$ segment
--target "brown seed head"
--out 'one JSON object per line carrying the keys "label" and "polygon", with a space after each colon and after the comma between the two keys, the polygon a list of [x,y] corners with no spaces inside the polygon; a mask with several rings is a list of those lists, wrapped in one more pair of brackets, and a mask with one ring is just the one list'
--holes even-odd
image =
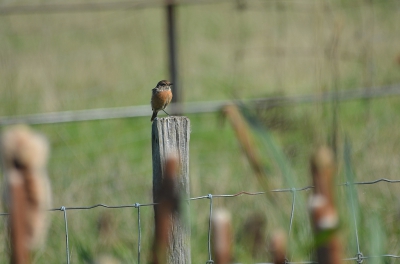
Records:
{"label": "brown seed head", "polygon": [[313,154],[311,160],[311,166],[313,171],[318,172],[322,171],[326,169],[333,169],[334,165],[334,157],[333,153],[329,147],[325,146],[320,146]]}
{"label": "brown seed head", "polygon": [[275,232],[272,237],[271,239],[270,250],[271,254],[273,257],[273,263],[276,264],[284,264],[286,259],[286,237],[285,233],[281,230]]}
{"label": "brown seed head", "polygon": [[212,223],[213,237],[212,241],[214,252],[214,258],[216,264],[226,264],[231,263],[232,257],[232,238],[231,221],[231,217],[229,212],[223,209],[217,209],[214,213],[212,217]]}

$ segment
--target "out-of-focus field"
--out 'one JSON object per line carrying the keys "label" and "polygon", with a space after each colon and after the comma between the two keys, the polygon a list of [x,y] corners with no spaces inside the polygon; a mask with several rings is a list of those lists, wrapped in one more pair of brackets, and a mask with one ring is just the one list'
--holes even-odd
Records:
{"label": "out-of-focus field", "polygon": [[[177,13],[180,76],[184,102],[209,100],[257,98],[272,95],[296,95],[400,83],[400,3],[396,1],[327,1],[247,1],[241,10],[235,2],[218,4],[180,6]],[[140,10],[0,16],[0,116],[9,116],[48,112],[149,104],[151,90],[158,81],[168,77],[164,10],[160,7]],[[49,173],[52,183],[55,209],[64,206],[87,206],[100,203],[115,205],[151,202],[152,189],[150,105],[149,117],[33,126],[49,138],[53,150],[49,163]],[[343,174],[343,145],[346,136],[352,144],[352,163],[357,181],[373,180],[378,178],[399,179],[400,160],[400,97],[340,103],[338,113],[339,149],[338,153],[339,169],[338,182],[345,182]],[[241,191],[262,191],[256,180],[228,122],[224,122],[219,113],[191,115],[190,168],[191,196],[235,193]],[[276,143],[284,152],[293,170],[299,187],[310,185],[309,157],[314,146],[318,143],[331,141],[333,105],[316,103],[274,109],[263,114],[264,122],[268,125]],[[112,254],[124,263],[137,263],[137,209],[123,209],[97,209],[67,212],[72,263],[83,263],[81,251]],[[399,184],[380,183],[373,185],[357,187],[360,206],[358,227],[361,249],[365,255],[388,253],[399,255]],[[267,219],[267,234],[278,228],[288,231],[292,200],[292,193],[277,193],[279,205],[274,207],[265,196],[228,198],[214,198],[214,208],[225,207],[232,212],[235,235],[235,261],[245,263],[254,263],[245,245],[243,224],[252,212],[262,212]],[[309,247],[311,235],[306,203],[309,192],[298,192],[293,225],[289,241],[291,261],[313,260]],[[192,263],[205,263],[207,259],[208,199],[191,202]],[[51,212],[52,220],[47,247],[35,255],[34,263],[65,263],[65,239],[63,212]],[[341,213],[346,258],[356,255],[355,234],[350,206],[343,187],[338,187],[338,203]],[[152,207],[142,208],[142,263],[148,258],[153,224]],[[110,212],[115,225],[114,235],[105,243],[97,237],[97,219],[105,211]],[[282,174],[267,146],[259,144],[269,177],[279,185]],[[382,239],[382,253],[370,242],[377,229]],[[6,263],[6,244],[0,241],[0,263]],[[6,235],[2,228],[1,239]],[[9,1],[3,5],[15,4]]]}

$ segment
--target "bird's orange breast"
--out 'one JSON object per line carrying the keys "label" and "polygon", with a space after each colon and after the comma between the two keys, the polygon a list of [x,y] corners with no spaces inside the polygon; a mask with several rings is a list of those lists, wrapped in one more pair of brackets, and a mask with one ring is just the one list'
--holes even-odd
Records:
{"label": "bird's orange breast", "polygon": [[152,109],[157,111],[162,110],[170,103],[172,98],[172,94],[171,90],[162,90],[164,91],[159,91],[154,93],[152,97],[151,103]]}

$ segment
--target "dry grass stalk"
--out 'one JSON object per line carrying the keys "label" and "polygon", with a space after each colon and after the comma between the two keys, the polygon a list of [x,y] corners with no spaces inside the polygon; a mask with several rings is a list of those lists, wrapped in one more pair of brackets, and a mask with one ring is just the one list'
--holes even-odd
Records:
{"label": "dry grass stalk", "polygon": [[273,235],[270,242],[270,252],[273,258],[273,263],[276,264],[285,264],[286,262],[286,237],[284,232],[282,231],[278,231],[273,234]]}
{"label": "dry grass stalk", "polygon": [[179,205],[179,195],[177,187],[176,180],[178,169],[178,161],[175,157],[171,157],[166,160],[164,168],[164,178],[158,196],[157,205],[155,205],[155,234],[153,248],[152,264],[163,264],[167,263],[167,254],[172,225],[173,214],[178,213]]}
{"label": "dry grass stalk", "polygon": [[231,217],[229,212],[222,209],[220,209],[215,211],[212,217],[212,231],[213,229],[212,243],[214,256],[214,260],[216,264],[226,264],[231,263],[232,259],[232,242],[233,238],[232,234]]}
{"label": "dry grass stalk", "polygon": [[[245,121],[239,111],[236,105],[228,105],[224,107],[223,111],[225,115],[229,120],[236,134],[238,140],[242,148],[245,153],[250,164],[259,182],[265,190],[273,189],[266,180],[267,179],[262,161],[258,152],[257,153],[257,148],[252,137],[248,127]],[[269,192],[266,193],[273,199],[273,196],[269,195]]]}
{"label": "dry grass stalk", "polygon": [[37,248],[43,245],[47,231],[48,222],[46,210],[50,208],[51,204],[50,183],[46,174],[46,166],[49,150],[48,143],[43,136],[35,133],[25,126],[16,126],[6,130],[3,134],[1,140],[1,152],[5,181],[5,186],[3,196],[4,204],[6,208],[10,213],[10,226],[11,258],[11,263],[29,263],[29,251]]}
{"label": "dry grass stalk", "polygon": [[339,221],[334,201],[333,188],[333,177],[335,170],[334,156],[331,150],[326,147],[319,147],[311,159],[311,169],[314,187],[314,193],[310,199],[310,206],[311,216],[317,249],[316,250],[318,263],[335,264],[342,263],[341,256],[342,251],[340,241],[337,232]]}

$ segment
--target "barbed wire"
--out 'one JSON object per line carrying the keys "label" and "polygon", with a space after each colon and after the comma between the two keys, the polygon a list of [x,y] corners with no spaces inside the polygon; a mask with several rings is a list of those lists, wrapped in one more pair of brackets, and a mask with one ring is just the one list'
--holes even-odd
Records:
{"label": "barbed wire", "polygon": [[[102,208],[112,209],[135,208],[137,209],[138,234],[138,245],[137,249],[138,263],[140,264],[141,258],[142,231],[140,209],[142,207],[151,207],[158,204],[156,203],[139,203],[120,205],[107,205],[102,203],[89,206],[78,206],[70,207],[62,206],[59,208],[50,209],[49,211],[59,211],[63,212],[64,219],[66,247],[66,254],[67,264],[70,264],[69,234],[68,227],[67,210],[89,210],[101,207]],[[208,233],[207,246],[209,259],[205,263],[214,263],[212,259],[211,244],[211,235],[212,231],[211,226],[211,222],[213,211],[213,198],[234,198],[242,196],[259,196],[267,193],[266,191],[254,192],[242,191],[234,194],[209,194],[196,197],[188,198],[188,200],[193,201],[207,199],[209,200]],[[357,249],[357,253],[355,257],[343,258],[343,261],[355,261],[358,263],[362,263],[364,259],[381,258],[400,258],[400,256],[393,254],[385,254],[377,256],[364,256],[360,248],[358,233],[358,229],[356,221],[355,212],[354,197],[352,197],[352,201],[350,206],[352,211],[355,223],[355,232]],[[287,188],[270,190],[269,192],[280,193],[287,193],[289,192],[293,194],[289,224],[288,238],[290,238],[294,216],[294,212],[296,203],[295,194],[298,192],[307,191],[314,188],[314,186],[306,186],[299,188]],[[352,186],[377,184],[383,182],[392,184],[393,183],[400,183],[400,180],[392,180],[384,178],[380,178],[375,180],[349,183],[349,182],[342,183],[336,185],[347,187]],[[314,261],[310,260],[308,261],[289,261],[286,263],[299,264],[306,264],[318,263]],[[255,264],[273,264],[268,262],[259,262]],[[0,213],[0,216],[8,216],[8,213]]]}

